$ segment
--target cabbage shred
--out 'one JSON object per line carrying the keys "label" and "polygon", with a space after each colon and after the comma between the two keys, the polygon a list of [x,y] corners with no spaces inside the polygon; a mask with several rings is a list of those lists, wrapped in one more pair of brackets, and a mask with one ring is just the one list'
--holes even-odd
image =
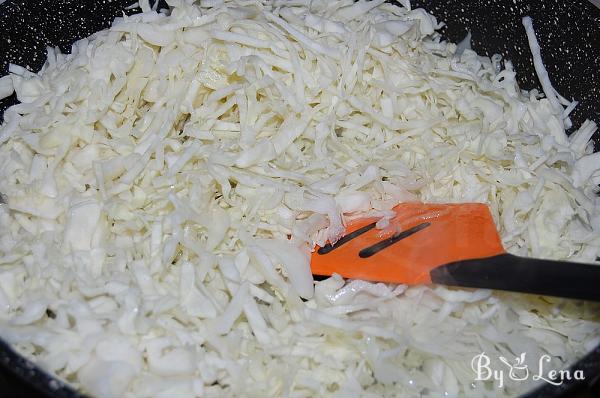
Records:
{"label": "cabbage shred", "polygon": [[37,75],[13,64],[0,83],[2,97],[15,91],[20,102],[6,111],[0,133],[0,223],[0,335],[47,370],[98,397],[337,396],[511,396],[530,385],[508,381],[501,390],[491,382],[474,382],[469,359],[484,350],[492,359],[526,352],[531,367],[544,352],[550,354],[557,370],[599,343],[598,308],[588,303],[432,286],[408,287],[331,278],[314,283],[308,263],[314,245],[340,238],[347,220],[366,215],[389,218],[395,204],[416,199],[431,202],[488,202],[507,250],[516,254],[593,262],[600,251],[600,212],[596,188],[600,180],[600,163],[590,141],[597,124],[588,120],[570,137],[565,132],[574,103],[559,96],[545,79],[546,97],[519,89],[510,61],[479,56],[468,47],[441,41],[438,20],[423,10],[376,1],[206,1],[170,0],[170,10],[158,12],[141,0],[142,13],[116,19],[111,28],[75,43],[70,55],[49,47],[47,64]]}

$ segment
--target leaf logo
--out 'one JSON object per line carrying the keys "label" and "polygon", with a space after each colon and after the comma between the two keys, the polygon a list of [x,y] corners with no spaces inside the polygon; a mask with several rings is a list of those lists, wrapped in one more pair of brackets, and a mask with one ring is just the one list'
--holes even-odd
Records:
{"label": "leaf logo", "polygon": [[515,357],[514,364],[511,364],[505,357],[501,356],[499,357],[500,361],[504,363],[508,367],[509,371],[509,379],[516,381],[522,381],[528,379],[529,375],[529,371],[528,366],[525,362],[526,353],[521,353],[520,357]]}

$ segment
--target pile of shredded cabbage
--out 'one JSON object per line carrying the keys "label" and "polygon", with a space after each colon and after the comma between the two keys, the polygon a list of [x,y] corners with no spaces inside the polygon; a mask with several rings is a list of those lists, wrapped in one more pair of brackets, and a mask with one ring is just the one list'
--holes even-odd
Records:
{"label": "pile of shredded cabbage", "polygon": [[475,382],[470,359],[483,350],[494,360],[527,352],[527,362],[533,369],[544,352],[553,356],[552,367],[560,370],[600,342],[599,307],[582,302],[430,286],[407,287],[331,278],[314,283],[308,263],[313,244],[338,239],[348,219],[366,214],[387,217],[395,204],[416,199],[434,202],[475,201],[489,203],[507,251],[518,254],[593,262],[600,251],[600,205],[594,190],[600,181],[600,157],[589,140],[597,125],[588,120],[568,138],[569,114],[576,104],[563,98],[551,87],[529,19],[524,21],[545,95],[519,90],[510,61],[477,56],[465,43],[458,46],[441,40],[436,19],[423,10],[374,1],[328,1],[170,0],[170,11],[157,12],[141,0],[143,13],[117,19],[112,27],[76,43],[68,56],[49,47],[47,62],[39,74],[11,64],[10,75],[0,79],[0,93],[5,97],[15,91],[20,103],[6,111],[0,133],[0,265],[0,335],[47,370],[96,397],[219,397],[224,396],[293,397],[513,395],[531,385],[506,379],[502,390],[492,382]]}

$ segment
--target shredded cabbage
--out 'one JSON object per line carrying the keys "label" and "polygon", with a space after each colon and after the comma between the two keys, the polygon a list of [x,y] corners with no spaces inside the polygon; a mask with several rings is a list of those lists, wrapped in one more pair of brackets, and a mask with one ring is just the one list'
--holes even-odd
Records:
{"label": "shredded cabbage", "polygon": [[161,12],[140,0],[141,14],[117,18],[111,27],[74,44],[70,55],[48,47],[48,60],[38,74],[12,64],[9,77],[0,78],[0,98],[15,92],[20,103],[7,110],[0,131],[0,265],[0,335],[47,370],[97,397],[346,396],[512,396],[531,385],[508,380],[501,391],[488,382],[474,382],[469,359],[484,350],[492,359],[527,352],[531,367],[544,352],[553,355],[553,367],[560,370],[599,342],[598,307],[589,303],[433,286],[397,286],[332,277],[315,283],[308,267],[313,246],[340,238],[346,221],[366,214],[388,220],[396,203],[418,199],[430,202],[488,202],[507,250],[516,254],[593,262],[600,253],[599,159],[589,140],[598,127],[589,120],[568,138],[564,130],[574,103],[562,99],[549,84],[530,20],[524,22],[545,95],[519,90],[511,62],[476,55],[466,41],[459,46],[443,41],[436,31],[442,24],[424,10],[374,1],[312,1],[169,0],[170,10]]}

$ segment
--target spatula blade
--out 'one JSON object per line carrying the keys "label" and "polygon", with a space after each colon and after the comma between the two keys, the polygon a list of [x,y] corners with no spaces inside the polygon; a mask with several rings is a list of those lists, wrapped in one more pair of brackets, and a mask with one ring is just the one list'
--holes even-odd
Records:
{"label": "spatula blade", "polygon": [[311,268],[314,275],[331,275],[335,273],[347,278],[410,284],[431,283],[429,272],[440,265],[467,259],[486,257],[504,253],[493,219],[487,205],[478,203],[444,204],[404,203],[393,208],[397,215],[385,229],[375,228],[376,219],[362,219],[351,223],[347,227],[347,234],[334,245],[329,244],[316,250],[311,259]]}

